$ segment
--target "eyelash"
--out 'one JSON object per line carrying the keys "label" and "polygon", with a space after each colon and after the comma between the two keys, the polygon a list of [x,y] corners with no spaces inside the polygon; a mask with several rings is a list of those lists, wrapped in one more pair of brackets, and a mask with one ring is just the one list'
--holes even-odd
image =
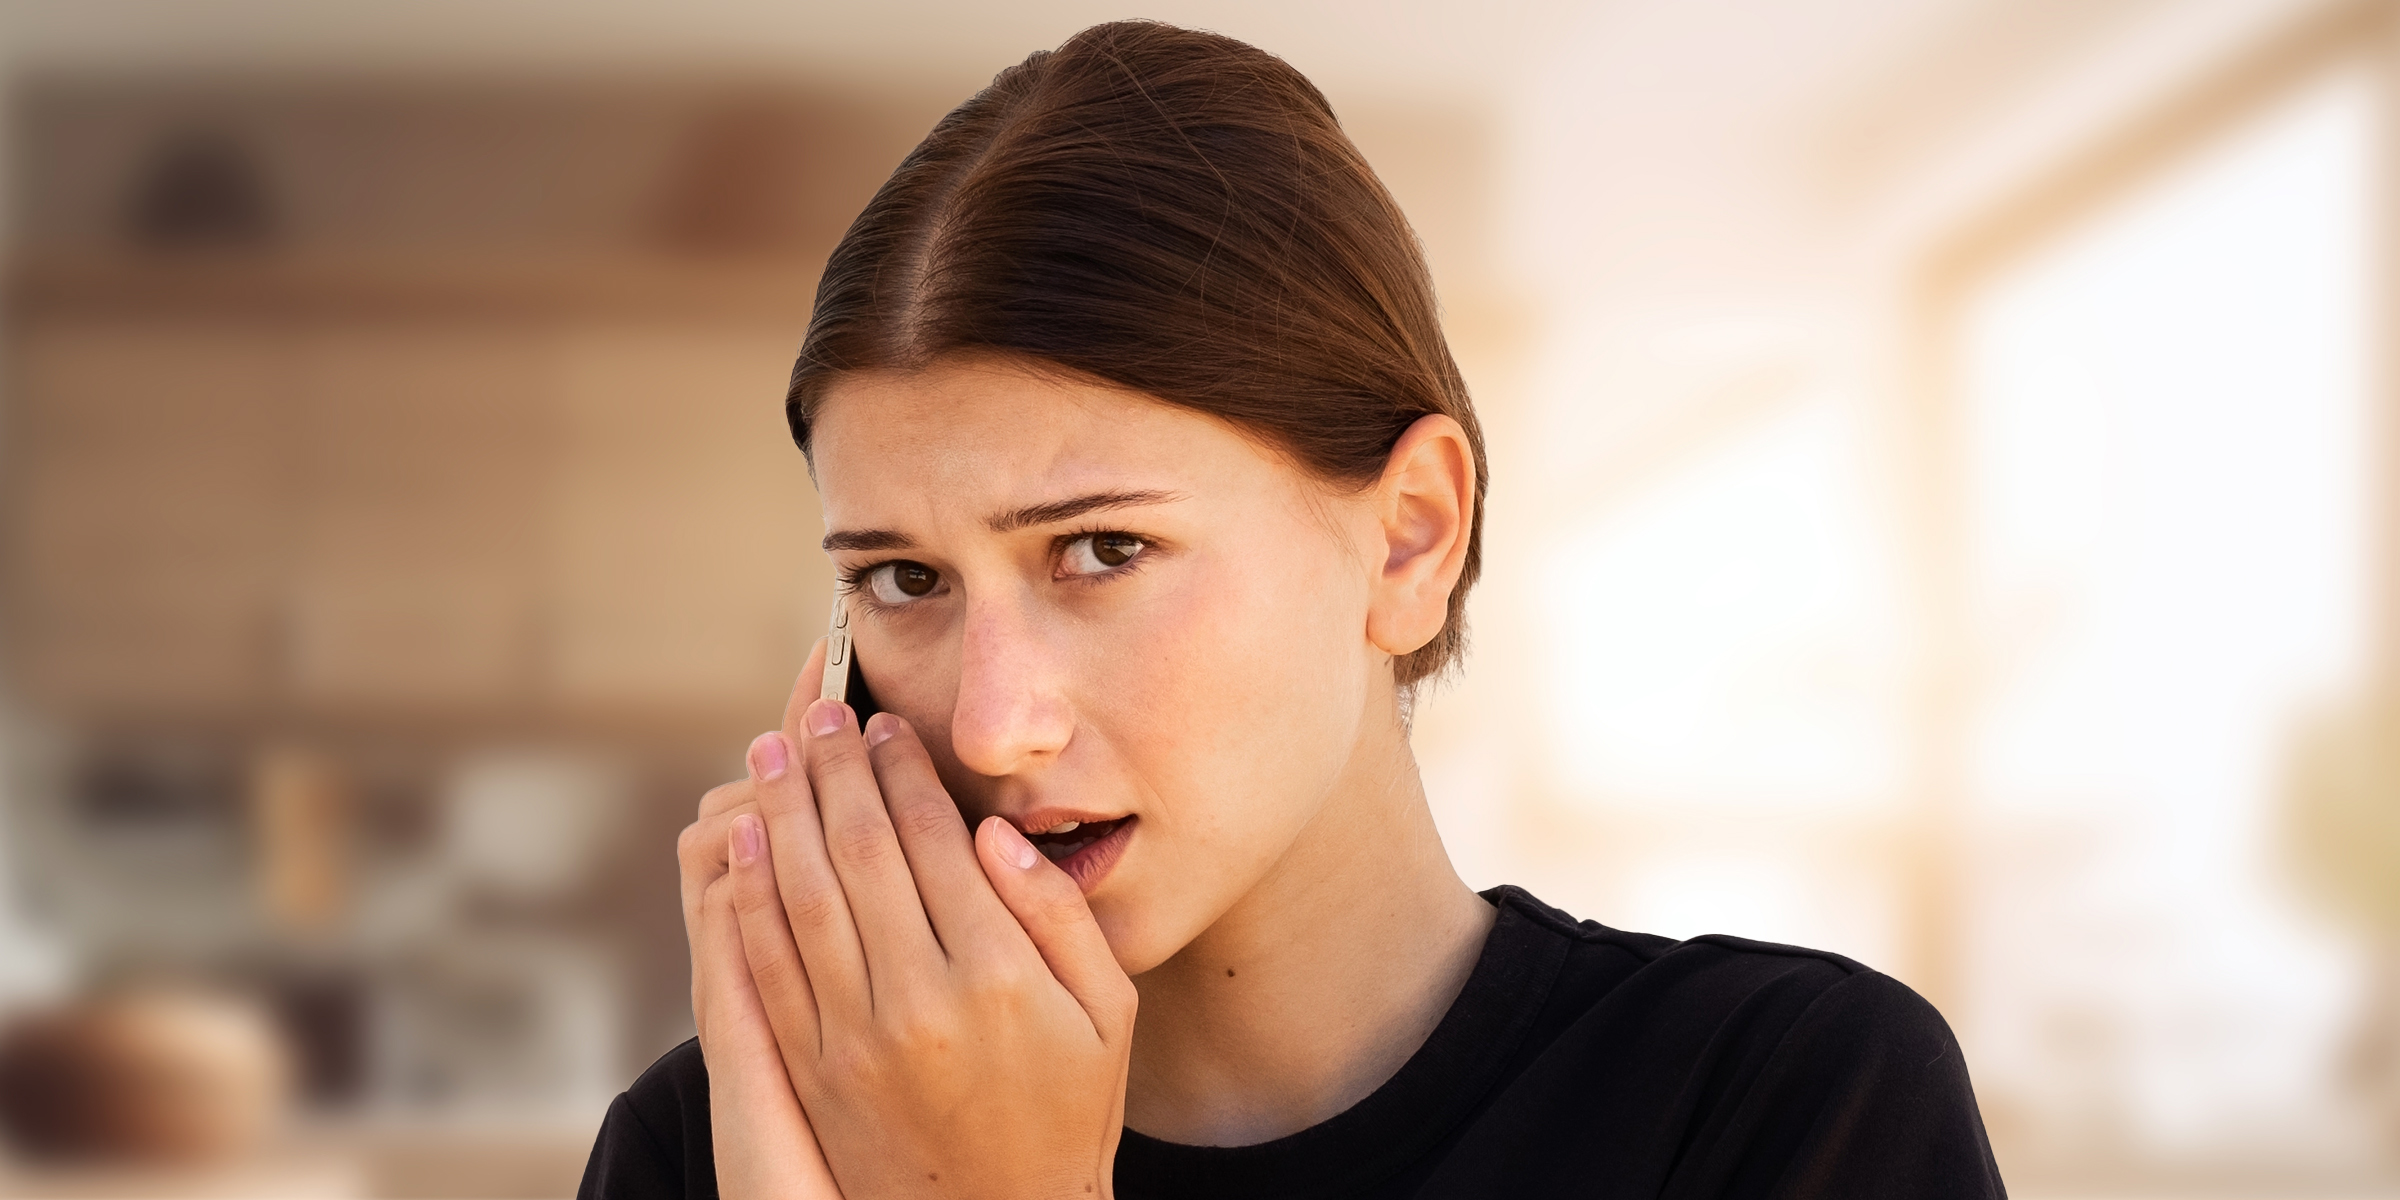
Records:
{"label": "eyelash", "polygon": [[1121,528],[1089,527],[1064,534],[1053,540],[1052,551],[1054,560],[1079,540],[1108,535],[1120,535],[1137,541],[1141,548],[1126,562],[1096,573],[1073,576],[1066,582],[1082,585],[1092,586],[1126,577],[1140,570],[1159,550],[1159,544],[1150,537]]}
{"label": "eyelash", "polygon": [[[1140,542],[1143,548],[1125,563],[1098,573],[1070,577],[1064,582],[1088,586],[1096,585],[1125,577],[1141,569],[1159,550],[1159,543],[1153,538],[1121,528],[1095,526],[1064,533],[1053,539],[1051,550],[1053,561],[1078,540],[1112,534],[1127,536]],[[866,585],[873,573],[893,563],[916,560],[884,559],[849,569],[838,574],[839,591],[871,609],[886,610],[913,605],[892,606],[876,600]]]}

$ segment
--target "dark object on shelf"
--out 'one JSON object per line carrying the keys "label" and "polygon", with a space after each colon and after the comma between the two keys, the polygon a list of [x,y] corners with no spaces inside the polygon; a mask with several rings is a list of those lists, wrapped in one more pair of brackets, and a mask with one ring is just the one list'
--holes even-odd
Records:
{"label": "dark object on shelf", "polygon": [[156,145],[137,177],[129,211],[129,234],[136,243],[152,249],[253,248],[272,242],[277,231],[277,217],[258,162],[248,149],[230,137],[212,132],[186,131],[168,135]]}
{"label": "dark object on shelf", "polygon": [[802,114],[769,104],[736,104],[699,119],[688,137],[680,166],[656,220],[656,234],[666,245],[689,253],[716,254],[792,251],[808,244],[816,230],[809,226],[809,168],[814,131]]}
{"label": "dark object on shelf", "polygon": [[224,747],[160,737],[143,740],[128,737],[105,742],[78,766],[70,792],[75,813],[92,829],[122,829],[174,827],[219,829],[232,834],[244,822],[242,776],[238,761]]}
{"label": "dark object on shelf", "polygon": [[278,1027],[293,1052],[297,1091],[303,1100],[321,1107],[340,1106],[363,1098],[368,1087],[368,993],[362,979],[340,974],[294,975],[271,983],[267,997]]}

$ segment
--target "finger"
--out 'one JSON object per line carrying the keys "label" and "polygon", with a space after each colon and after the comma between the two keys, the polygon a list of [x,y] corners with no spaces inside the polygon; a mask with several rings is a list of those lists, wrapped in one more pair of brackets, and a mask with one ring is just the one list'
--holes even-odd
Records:
{"label": "finger", "polygon": [[815,642],[788,698],[781,725],[791,745],[798,746],[802,741],[803,720],[806,709],[821,696],[827,646],[827,638],[821,635]]}
{"label": "finger", "polygon": [[[838,1023],[862,1023],[872,1011],[871,975],[851,901],[828,853],[814,789],[806,772],[791,766],[761,778],[753,789],[769,852],[767,873],[778,893],[790,935],[811,978],[821,1015]],[[780,730],[759,739],[788,752],[786,736]]]}
{"label": "finger", "polygon": [[706,890],[692,948],[695,979],[705,985],[706,1002],[694,1010],[695,1022],[706,1054],[720,1038],[737,1038],[744,1021],[755,1014],[758,1023],[750,1032],[772,1036],[748,966],[737,912],[733,906],[731,885],[722,882]]}
{"label": "finger", "polygon": [[838,1198],[838,1191],[785,1068],[771,1025],[750,979],[738,916],[726,888],[718,887],[705,898],[694,941],[696,974],[706,973],[708,1004],[694,1009],[708,1072],[710,1111],[720,1194],[728,1197],[789,1195]]}
{"label": "finger", "polygon": [[754,742],[758,811],[766,823],[771,860],[795,943],[809,968],[822,1014],[836,1021],[864,1020],[872,1008],[870,971],[856,919],[827,849],[814,787],[796,749],[805,744],[804,716],[820,694],[828,639],[819,637],[787,700],[782,730]]}
{"label": "finger", "polygon": [[747,778],[712,788],[702,799],[697,820],[685,829],[677,844],[687,939],[697,936],[700,896],[710,884],[725,874],[727,835],[732,817],[741,812],[758,812],[757,793],[761,784],[786,774],[791,758],[790,743],[780,731],[770,731],[755,738],[746,752]]}
{"label": "finger", "polygon": [[757,784],[778,778],[790,768],[797,739],[791,735],[804,697],[815,697],[826,651],[825,638],[818,638],[796,680],[791,701],[787,701],[783,729],[765,732],[752,741],[745,755],[747,778],[704,793],[696,819],[679,846],[687,936],[697,930],[697,899],[704,888],[725,873],[730,817],[739,811],[757,811]]}
{"label": "finger", "polygon": [[866,958],[870,986],[878,1001],[899,994],[892,989],[923,983],[940,971],[944,961],[886,808],[852,710],[840,702],[819,699],[805,710],[802,754],[816,801],[825,850],[845,894]]}
{"label": "finger", "polygon": [[682,831],[677,843],[681,898],[688,937],[696,944],[700,929],[700,903],[706,888],[724,875],[727,866],[726,843],[731,820],[738,812],[757,812],[752,780],[746,779],[712,788],[703,798],[700,817]]}
{"label": "finger", "polygon": [[738,917],[741,955],[791,1077],[798,1081],[811,1077],[821,1044],[820,1018],[810,979],[788,924],[762,819],[746,814],[733,820],[729,835],[730,870],[727,879],[732,907]]}
{"label": "finger", "polygon": [[912,726],[892,713],[877,713],[866,726],[869,759],[924,910],[946,955],[954,961],[987,947],[1009,945],[1002,935],[1015,931],[1017,925],[976,862],[973,837]]}
{"label": "finger", "polygon": [[756,811],[754,787],[760,780],[774,778],[789,768],[799,713],[818,694],[827,642],[820,636],[800,671],[785,710],[783,732],[770,731],[753,740],[746,754],[747,779],[712,789],[702,797],[696,819],[679,843],[679,862],[683,876],[682,896],[688,937],[697,945],[700,897],[707,886],[725,873],[727,837],[731,815],[740,810]]}
{"label": "finger", "polygon": [[1117,962],[1076,881],[1038,852],[1006,819],[993,815],[980,824],[976,836],[978,854],[990,882],[1059,982],[1087,1012],[1104,1042],[1114,1045],[1131,1034],[1136,1000],[1134,986]]}

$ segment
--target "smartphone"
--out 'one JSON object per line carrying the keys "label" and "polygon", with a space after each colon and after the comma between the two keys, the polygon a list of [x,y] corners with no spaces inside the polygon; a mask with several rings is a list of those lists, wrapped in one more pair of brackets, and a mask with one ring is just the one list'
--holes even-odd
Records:
{"label": "smartphone", "polygon": [[862,731],[867,720],[879,710],[859,666],[855,644],[852,640],[846,598],[837,593],[833,601],[827,644],[827,654],[820,697],[847,703],[854,711]]}

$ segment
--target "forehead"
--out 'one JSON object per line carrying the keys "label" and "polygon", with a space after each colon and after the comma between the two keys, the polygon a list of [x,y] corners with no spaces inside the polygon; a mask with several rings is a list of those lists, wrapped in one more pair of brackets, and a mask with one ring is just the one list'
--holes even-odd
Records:
{"label": "forehead", "polygon": [[1207,481],[1256,483],[1259,473],[1283,471],[1266,453],[1219,420],[1121,389],[994,362],[941,363],[920,371],[860,373],[834,382],[811,425],[812,454],[828,523],[848,525],[992,510],[1118,487],[1170,487]]}

